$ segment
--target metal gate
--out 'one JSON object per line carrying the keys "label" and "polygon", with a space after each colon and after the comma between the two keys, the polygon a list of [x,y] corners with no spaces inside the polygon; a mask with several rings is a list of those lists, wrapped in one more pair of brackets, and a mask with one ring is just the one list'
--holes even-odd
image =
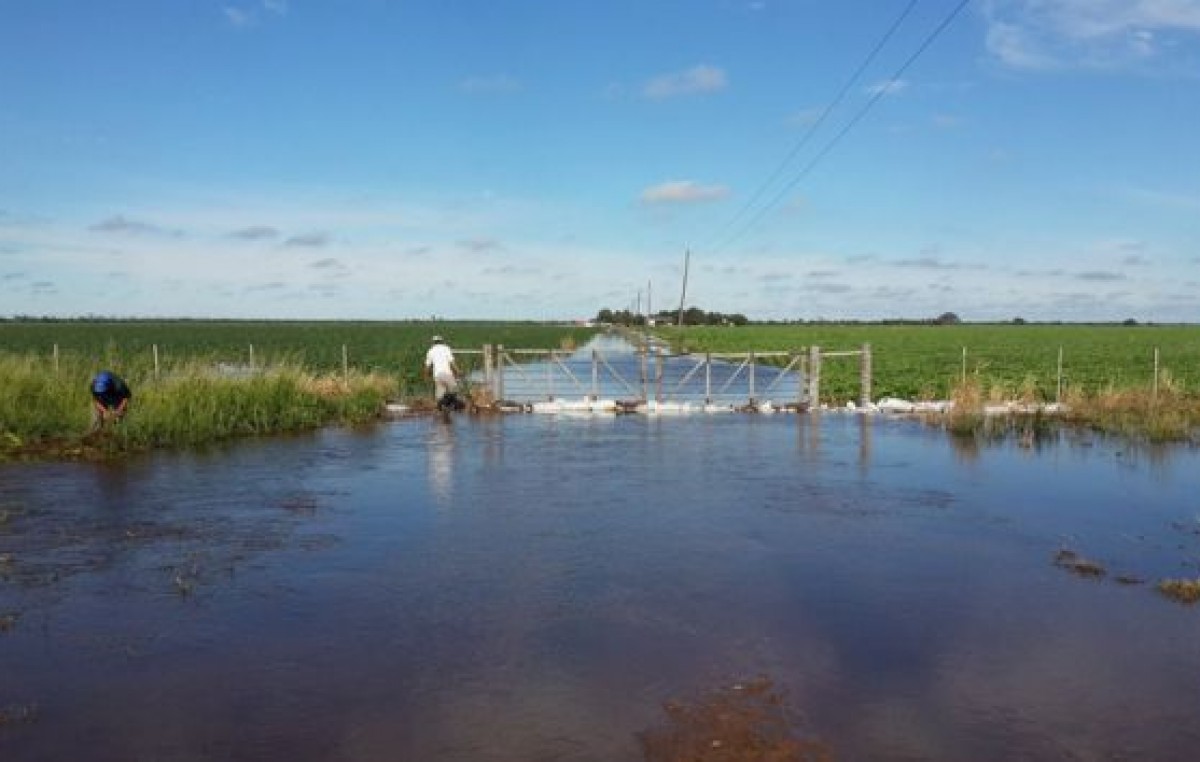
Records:
{"label": "metal gate", "polygon": [[725,354],[676,354],[663,345],[651,343],[636,347],[600,343],[577,350],[515,349],[488,345],[482,351],[482,369],[473,374],[473,381],[488,390],[495,400],[519,403],[553,402],[562,400],[611,401],[623,404],[691,404],[735,408],[768,404],[777,407],[804,407],[807,403],[803,355],[784,352]]}

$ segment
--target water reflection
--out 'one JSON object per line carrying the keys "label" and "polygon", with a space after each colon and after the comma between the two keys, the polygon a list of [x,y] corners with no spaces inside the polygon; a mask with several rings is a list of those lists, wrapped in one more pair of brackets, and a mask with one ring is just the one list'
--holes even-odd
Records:
{"label": "water reflection", "polygon": [[864,475],[869,469],[871,458],[871,453],[872,435],[874,423],[874,419],[865,415],[859,415],[859,464]]}
{"label": "water reflection", "polygon": [[444,509],[450,508],[453,500],[456,443],[455,424],[435,418],[430,425],[427,434],[427,448],[428,478],[430,491],[438,505]]}

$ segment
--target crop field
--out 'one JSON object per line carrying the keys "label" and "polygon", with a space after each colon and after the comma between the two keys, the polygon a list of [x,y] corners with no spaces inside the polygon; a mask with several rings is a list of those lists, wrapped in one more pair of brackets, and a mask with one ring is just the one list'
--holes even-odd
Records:
{"label": "crop field", "polygon": [[[65,321],[57,322],[0,322],[0,386],[9,391],[0,401],[0,461],[7,457],[106,457],[114,453],[166,446],[191,446],[228,438],[309,429],[332,423],[351,423],[376,418],[386,400],[424,395],[429,387],[421,378],[423,357],[433,333],[442,334],[456,350],[479,349],[485,343],[532,348],[557,348],[586,339],[593,331],[569,326],[499,323],[237,322],[206,321]],[[87,389],[90,378],[100,367],[116,371],[131,384],[135,399],[129,419],[98,434],[89,430],[91,404]],[[467,372],[480,364],[480,356],[461,351],[460,364]]]}
{"label": "crop field", "polygon": [[[432,334],[441,333],[455,350],[478,350],[487,342],[511,347],[558,348],[565,342],[582,342],[594,330],[563,325],[489,322],[223,321],[137,321],[0,322],[0,352],[39,355],[51,362],[56,345],[59,357],[134,375],[153,367],[155,348],[162,368],[202,361],[234,365],[286,363],[313,372],[341,370],[344,364],[352,370],[396,375],[403,386],[418,382],[423,357]],[[469,370],[479,359],[465,353],[459,363]]]}
{"label": "crop field", "polygon": [[[872,348],[873,398],[892,396],[913,399],[945,399],[964,378],[974,379],[996,396],[1053,401],[1058,393],[1060,349],[1063,389],[1092,394],[1108,390],[1149,388],[1154,380],[1155,354],[1158,350],[1159,382],[1190,395],[1200,394],[1200,326],[1030,325],[811,325],[659,328],[655,330],[678,349],[695,352],[802,351],[813,345],[828,351],[854,350],[869,342]],[[822,367],[822,401],[841,402],[857,398],[859,385],[858,358],[846,357],[827,360]]]}

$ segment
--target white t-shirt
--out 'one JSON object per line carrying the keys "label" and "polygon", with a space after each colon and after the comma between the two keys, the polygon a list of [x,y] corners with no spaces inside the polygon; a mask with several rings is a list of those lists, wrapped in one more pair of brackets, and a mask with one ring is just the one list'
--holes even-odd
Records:
{"label": "white t-shirt", "polygon": [[452,364],[454,361],[453,353],[447,345],[439,343],[431,346],[427,352],[425,360],[425,366],[431,368],[433,376],[452,375]]}

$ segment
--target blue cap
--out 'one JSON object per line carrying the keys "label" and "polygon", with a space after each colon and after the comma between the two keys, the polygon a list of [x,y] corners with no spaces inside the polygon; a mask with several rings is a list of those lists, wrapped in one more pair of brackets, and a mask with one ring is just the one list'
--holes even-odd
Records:
{"label": "blue cap", "polygon": [[113,378],[111,372],[107,371],[102,371],[94,377],[92,384],[92,392],[101,393],[107,391],[113,384]]}

